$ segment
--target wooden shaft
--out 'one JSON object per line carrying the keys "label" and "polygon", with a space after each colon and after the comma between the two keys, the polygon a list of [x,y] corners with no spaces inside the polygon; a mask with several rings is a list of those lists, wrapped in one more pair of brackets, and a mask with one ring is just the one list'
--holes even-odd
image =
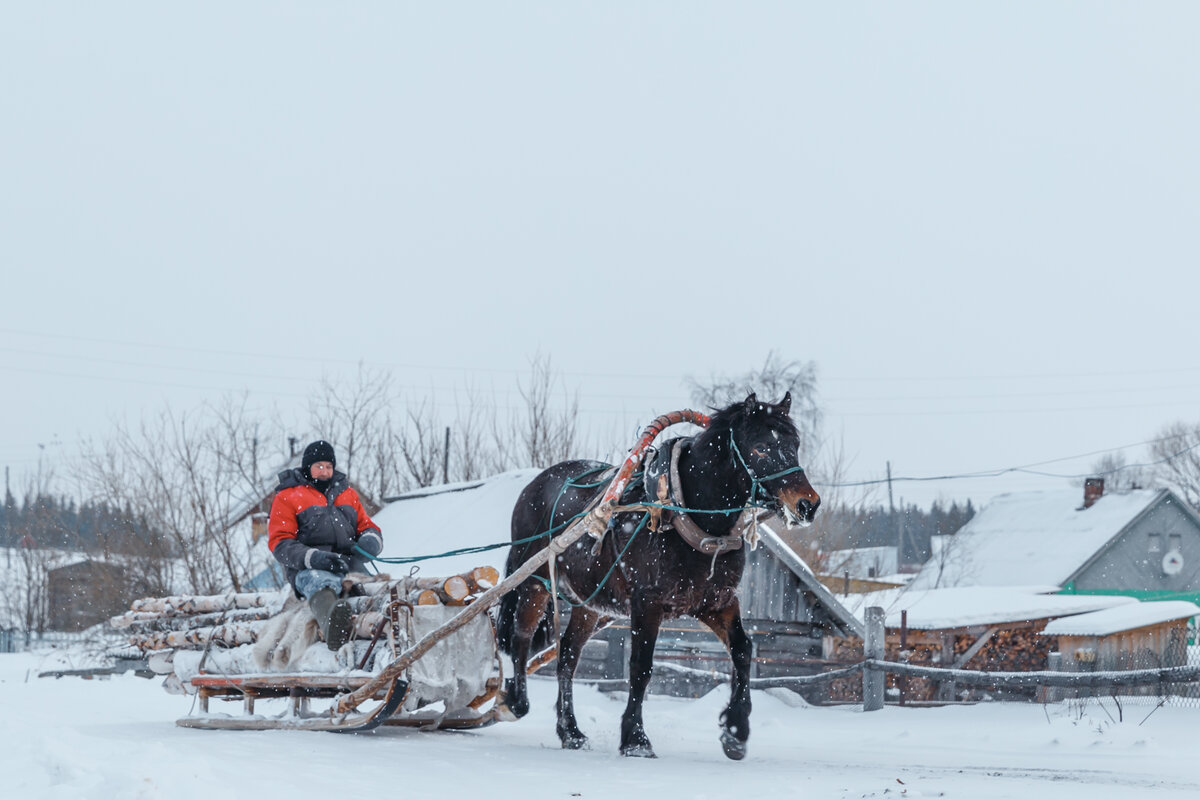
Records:
{"label": "wooden shaft", "polygon": [[426,653],[441,640],[485,612],[506,594],[519,586],[554,555],[560,554],[588,531],[589,516],[575,522],[560,536],[552,540],[548,546],[539,551],[514,572],[495,587],[485,592],[445,624],[427,634],[401,654],[366,685],[339,698],[334,708],[337,713],[345,713],[372,697],[382,688],[388,685],[398,677],[415,661]]}

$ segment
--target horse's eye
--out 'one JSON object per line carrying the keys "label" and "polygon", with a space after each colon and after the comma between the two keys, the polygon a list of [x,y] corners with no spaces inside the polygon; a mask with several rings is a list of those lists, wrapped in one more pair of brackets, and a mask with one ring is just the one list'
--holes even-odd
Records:
{"label": "horse's eye", "polygon": [[755,447],[751,450],[751,454],[759,458],[764,458],[768,455],[765,449],[761,447]]}

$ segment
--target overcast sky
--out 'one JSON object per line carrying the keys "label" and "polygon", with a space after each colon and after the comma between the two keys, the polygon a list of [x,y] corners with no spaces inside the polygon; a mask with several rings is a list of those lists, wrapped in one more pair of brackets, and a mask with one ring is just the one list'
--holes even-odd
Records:
{"label": "overcast sky", "polygon": [[[946,475],[1030,464],[1145,442],[1167,422],[1200,417],[1200,355],[1195,334],[1200,187],[1200,6],[1186,3],[726,3],[12,3],[0,6],[0,420],[0,462],[20,471],[148,410],[189,407],[241,390],[290,414],[325,374],[348,374],[357,362],[391,370],[413,398],[435,389],[444,403],[466,384],[506,393],[539,351],[579,393],[583,422],[625,447],[652,415],[690,404],[683,377],[739,373],[761,364],[767,353],[816,362],[826,433],[844,444],[853,480],[879,479],[889,459],[898,476]],[[1017,475],[997,479],[896,484],[896,494],[917,503],[1065,484],[1067,479]],[[1064,474],[1086,472],[1095,454],[1047,466]]]}

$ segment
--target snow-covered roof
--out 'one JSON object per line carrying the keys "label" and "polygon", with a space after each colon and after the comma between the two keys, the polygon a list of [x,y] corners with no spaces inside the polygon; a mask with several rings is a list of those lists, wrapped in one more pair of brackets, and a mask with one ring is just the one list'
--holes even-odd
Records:
{"label": "snow-covered roof", "polygon": [[826,572],[831,575],[840,576],[849,571],[851,577],[878,579],[878,576],[897,573],[898,569],[897,549],[894,545],[857,548],[831,551],[826,560]]}
{"label": "snow-covered roof", "polygon": [[1098,595],[1063,595],[1051,594],[1059,589],[1054,586],[1018,586],[1014,587],[961,587],[924,590],[905,588],[839,598],[846,604],[852,604],[854,613],[861,619],[865,617],[865,609],[872,606],[883,607],[887,615],[885,625],[890,628],[901,627],[901,611],[907,611],[907,628],[922,630],[948,629],[1055,618],[1135,603],[1136,599],[1120,596]]}
{"label": "snow-covered roof", "polygon": [[[490,565],[503,572],[511,538],[511,518],[518,495],[541,470],[526,469],[507,472],[470,485],[458,485],[421,490],[391,501],[372,518],[382,531],[384,540],[383,557],[408,557],[440,554],[465,548],[496,544],[504,546],[479,553],[443,556],[418,563],[422,573],[431,576],[452,575],[477,566]],[[378,563],[380,570],[397,576],[409,573],[410,565],[392,565]]]}
{"label": "snow-covered roof", "polygon": [[1200,615],[1200,606],[1188,601],[1152,601],[1124,605],[1056,620],[1047,625],[1043,633],[1047,635],[1104,636],[1139,628]]}
{"label": "snow-covered roof", "polygon": [[1082,492],[1074,489],[1005,494],[996,497],[954,536],[934,537],[934,553],[910,585],[916,590],[952,586],[1003,586],[1015,583],[1064,585],[1070,576],[1161,496],[1166,490],[1140,490],[1104,495],[1089,508],[1081,510]]}

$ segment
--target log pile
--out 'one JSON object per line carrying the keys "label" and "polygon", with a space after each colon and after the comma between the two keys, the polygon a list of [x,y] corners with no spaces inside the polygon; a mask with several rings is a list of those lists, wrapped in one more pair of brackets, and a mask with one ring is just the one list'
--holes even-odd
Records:
{"label": "log pile", "polygon": [[[256,642],[258,633],[281,610],[290,590],[253,593],[230,593],[219,595],[182,595],[140,599],[133,602],[130,611],[109,620],[113,627],[126,633],[130,644],[147,653],[176,649],[203,649],[211,646],[232,647]],[[355,616],[356,638],[372,639],[388,616],[388,606],[395,599],[415,605],[438,605],[463,606],[499,582],[498,570],[486,565],[446,578],[409,577],[392,582],[386,575],[346,580],[356,586],[348,599]]]}
{"label": "log pile", "polygon": [[[885,660],[924,666],[982,671],[1027,672],[1048,669],[1049,653],[1056,647],[1056,639],[1040,635],[1048,620],[1016,622],[990,632],[962,629],[938,631],[907,630],[905,648],[900,647],[900,630],[889,628],[886,635]],[[889,699],[896,699],[902,685],[906,702],[919,702],[951,699],[939,693],[938,680],[914,677],[904,678],[888,673],[886,685]],[[826,659],[853,664],[862,658],[862,641],[854,638],[833,638],[826,641]],[[862,698],[861,680],[848,679],[832,682],[828,697],[832,701],[860,702]],[[956,692],[956,699],[983,694],[987,690],[973,689],[969,692]],[[1033,696],[1034,689],[1007,690],[1012,694]],[[978,640],[985,635],[987,639],[980,645]]]}

